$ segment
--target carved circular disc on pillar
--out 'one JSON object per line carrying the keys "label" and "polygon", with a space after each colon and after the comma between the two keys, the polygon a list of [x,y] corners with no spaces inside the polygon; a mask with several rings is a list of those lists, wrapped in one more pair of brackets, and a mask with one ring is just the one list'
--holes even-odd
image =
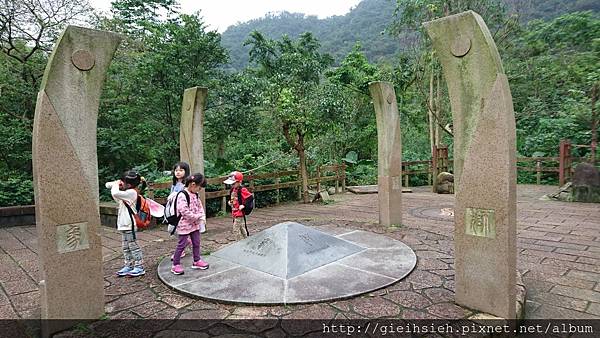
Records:
{"label": "carved circular disc on pillar", "polygon": [[451,53],[456,57],[462,57],[466,55],[470,50],[471,46],[471,41],[469,37],[458,35],[460,36],[457,36],[452,44],[451,49]]}
{"label": "carved circular disc on pillar", "polygon": [[386,99],[388,103],[388,104],[392,104],[394,101],[395,97],[391,94],[389,94]]}
{"label": "carved circular disc on pillar", "polygon": [[78,50],[73,53],[71,58],[74,66],[78,69],[82,71],[86,71],[90,70],[94,67],[95,63],[95,57],[89,51],[85,50]]}
{"label": "carved circular disc on pillar", "polygon": [[189,111],[192,109],[192,104],[190,103],[188,103],[186,107],[186,110]]}

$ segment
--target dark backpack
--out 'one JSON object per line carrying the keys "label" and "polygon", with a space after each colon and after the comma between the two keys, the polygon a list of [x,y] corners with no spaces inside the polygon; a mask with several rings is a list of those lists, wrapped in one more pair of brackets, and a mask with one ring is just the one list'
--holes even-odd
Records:
{"label": "dark backpack", "polygon": [[[173,230],[171,232],[171,236],[175,231],[177,226],[182,216],[181,215],[177,213],[177,202],[179,193],[183,193],[186,199],[189,208],[190,202],[190,198],[188,193],[184,190],[183,190],[179,192],[178,192],[173,200],[174,206],[174,213],[171,215],[165,216],[165,219],[167,223],[174,226]],[[165,211],[170,210],[170,206],[168,204],[166,209],[165,207]],[[166,203],[169,204],[169,202]]]}
{"label": "dark backpack", "polygon": [[242,201],[239,203],[244,205],[244,209],[240,210],[243,212],[244,216],[249,215],[251,214],[255,206],[254,195],[255,194],[251,194],[247,199],[246,197],[245,201],[242,197],[242,187],[239,188],[237,192],[238,197],[238,201]]}

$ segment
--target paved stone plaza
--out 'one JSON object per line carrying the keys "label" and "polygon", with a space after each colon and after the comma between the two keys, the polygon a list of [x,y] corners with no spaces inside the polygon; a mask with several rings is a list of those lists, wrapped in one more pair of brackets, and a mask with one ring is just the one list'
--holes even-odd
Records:
{"label": "paved stone plaza", "polygon": [[[223,304],[188,297],[166,288],[157,275],[158,262],[172,253],[176,243],[161,229],[139,233],[139,242],[143,245],[147,275],[139,278],[117,278],[113,273],[122,266],[120,235],[112,228],[102,227],[106,312],[109,318],[222,319],[275,318],[314,319],[395,318],[463,318],[472,315],[470,310],[454,305],[453,234],[452,211],[454,196],[432,194],[429,187],[420,187],[410,194],[403,194],[403,227],[386,230],[377,227],[378,213],[376,195],[335,194],[335,202],[327,205],[306,205],[295,203],[256,210],[250,218],[249,229],[253,233],[286,220],[300,221],[305,225],[319,226],[328,224],[343,228],[376,232],[404,242],[412,248],[418,257],[417,266],[409,276],[397,283],[376,291],[345,300],[314,304],[279,306],[255,306]],[[518,189],[518,266],[527,287],[526,318],[600,318],[600,207],[596,204],[572,203],[538,200],[542,195],[556,191],[556,187],[520,185]],[[0,318],[39,318],[38,266],[36,252],[36,230],[34,225],[0,229]],[[204,254],[215,251],[232,241],[230,234],[230,218],[208,219],[208,231],[201,242]],[[86,274],[80,270],[73,274]]]}

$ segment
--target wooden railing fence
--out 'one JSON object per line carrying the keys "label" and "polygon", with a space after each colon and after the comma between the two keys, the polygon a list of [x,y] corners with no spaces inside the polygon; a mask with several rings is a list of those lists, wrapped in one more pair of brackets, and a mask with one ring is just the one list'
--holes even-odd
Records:
{"label": "wooden railing fence", "polygon": [[[536,172],[536,184],[541,184],[543,173],[554,173],[559,179],[559,185],[563,185],[565,182],[570,180],[574,171],[575,164],[579,163],[586,162],[587,158],[577,157],[570,157],[564,168],[560,166],[560,157],[519,157],[517,160],[517,171],[526,172]],[[403,169],[403,178],[404,186],[408,188],[409,176],[411,175],[428,174],[428,184],[432,184],[434,175],[433,164],[430,159],[429,161],[408,161],[402,163]],[[453,163],[453,159],[447,159],[448,166],[446,171],[452,172]],[[600,161],[596,159],[596,166]],[[560,176],[561,171],[564,174]],[[442,170],[438,170],[440,173]]]}
{"label": "wooden railing fence", "polygon": [[[571,156],[572,148],[584,146],[572,145],[564,139],[560,144],[559,157],[517,157],[517,171],[526,172],[535,172],[537,184],[541,184],[543,174],[549,173],[557,174],[561,186],[573,176],[575,164],[586,161],[585,158]],[[301,175],[298,169],[267,173],[256,173],[250,172],[246,174],[244,180],[250,191],[254,192],[275,191],[276,195],[275,199],[277,204],[281,202],[280,189],[296,188],[298,199],[302,198],[302,182]],[[427,184],[432,185],[437,174],[442,171],[453,171],[453,160],[448,157],[448,147],[434,147],[436,158],[429,160],[407,161],[402,163],[402,177],[405,187],[409,187],[411,175],[427,175]],[[322,184],[334,181],[336,193],[346,191],[346,164],[337,164],[335,165],[317,166],[316,171],[309,173],[308,182],[309,186],[316,186],[317,191],[321,190]],[[227,176],[207,178],[210,188],[206,193],[206,200],[221,198],[221,210],[225,210],[229,191],[223,183]],[[160,189],[169,189],[172,183],[150,183],[148,196],[161,203],[165,203],[165,197],[156,197],[154,193]],[[220,186],[219,190],[214,190],[214,186]],[[596,160],[596,164],[600,163],[600,160]],[[265,183],[259,181],[270,181]]]}
{"label": "wooden railing fence", "polygon": [[[295,188],[298,190],[298,198],[301,199],[302,189],[302,182],[299,170],[286,170],[270,173],[259,173],[257,174],[250,172],[245,175],[244,181],[249,190],[254,193],[268,191],[276,191],[276,203],[280,203],[280,189]],[[340,191],[344,192],[346,188],[346,163],[337,165],[319,166],[313,174],[309,173],[309,185],[316,185],[319,191],[322,184],[328,182],[334,182],[336,193]],[[226,185],[222,183],[228,176],[207,178],[209,187],[220,186],[219,190],[211,190],[205,192],[206,200],[221,198],[221,210],[226,210],[227,202],[227,198],[229,195],[229,190]],[[163,189],[170,189],[172,182],[160,183],[154,183],[150,182],[147,196],[160,203],[166,203],[166,197],[156,197],[156,191]],[[262,180],[274,181],[274,183],[256,183]]]}

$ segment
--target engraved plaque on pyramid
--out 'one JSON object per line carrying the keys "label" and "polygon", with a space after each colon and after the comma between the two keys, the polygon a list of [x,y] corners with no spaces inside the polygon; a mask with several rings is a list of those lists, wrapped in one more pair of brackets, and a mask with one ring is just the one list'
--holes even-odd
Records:
{"label": "engraved plaque on pyramid", "polygon": [[294,222],[285,222],[276,225],[251,237],[226,247],[212,254],[213,256],[285,279],[289,279],[345,257],[367,249],[350,242]]}

